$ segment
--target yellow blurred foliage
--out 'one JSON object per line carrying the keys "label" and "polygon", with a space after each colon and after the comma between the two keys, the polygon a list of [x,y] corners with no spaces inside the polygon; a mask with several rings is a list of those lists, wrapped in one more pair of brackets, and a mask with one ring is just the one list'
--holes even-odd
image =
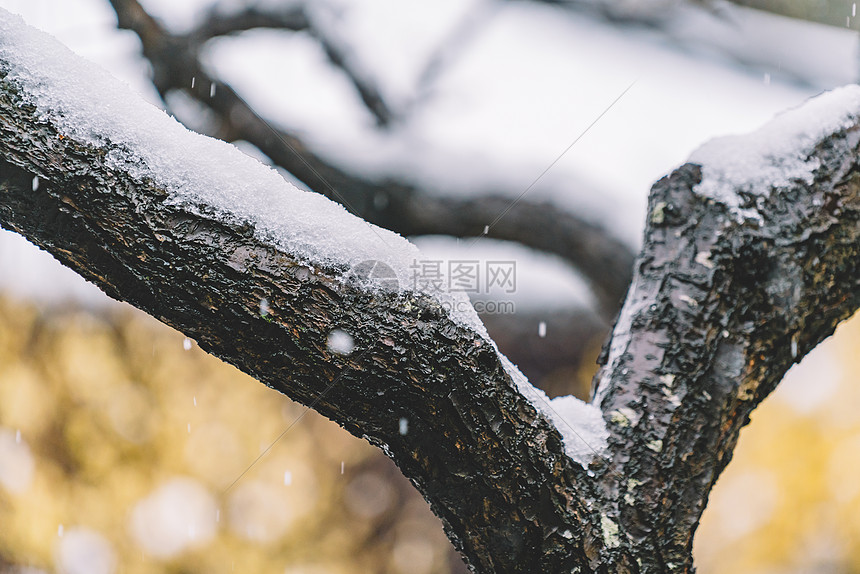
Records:
{"label": "yellow blurred foliage", "polygon": [[[257,572],[339,574],[372,572],[429,574],[449,572],[452,549],[425,503],[382,454],[315,413],[309,412],[251,468],[252,464],[306,409],[208,355],[178,333],[131,309],[96,314],[78,310],[39,310],[25,304],[0,298],[0,572],[133,573],[178,572]],[[405,520],[427,548],[404,538],[399,525]]]}

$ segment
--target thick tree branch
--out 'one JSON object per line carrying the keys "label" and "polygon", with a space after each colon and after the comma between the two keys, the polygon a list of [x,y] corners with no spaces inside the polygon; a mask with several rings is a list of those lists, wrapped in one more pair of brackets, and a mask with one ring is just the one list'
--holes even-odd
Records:
{"label": "thick tree branch", "polygon": [[[854,119],[850,126],[820,138],[804,162],[816,167],[812,183],[798,179],[760,194],[754,189],[740,208],[730,207],[694,191],[703,177],[700,165],[686,164],[653,187],[649,202],[649,221],[642,253],[637,261],[634,280],[604,359],[605,365],[596,378],[596,398],[609,421],[615,453],[604,482],[606,491],[616,501],[620,527],[633,543],[648,549],[663,562],[650,564],[651,570],[682,571],[691,568],[692,537],[712,485],[731,458],[741,427],[748,423],[751,411],[775,388],[787,370],[860,307],[860,127]],[[859,111],[847,108],[846,117]],[[619,485],[616,476],[626,477]]]}
{"label": "thick tree branch", "polygon": [[[813,106],[812,116],[790,117],[780,128],[812,123],[811,131],[794,134],[803,147],[762,152],[761,172],[773,180],[714,179],[714,166],[686,164],[652,189],[644,248],[637,261],[635,277],[596,381],[596,399],[610,428],[609,450],[584,468],[565,455],[561,433],[546,417],[554,415],[479,332],[457,321],[429,294],[371,289],[349,276],[343,264],[312,260],[254,232],[255,222],[218,216],[216,207],[175,201],[176,189],[154,183],[160,169],[183,174],[181,186],[195,183],[194,158],[156,155],[158,167],[149,166],[133,118],[156,119],[143,107],[124,108],[118,90],[51,41],[0,11],[0,224],[29,238],[112,295],[134,304],[198,340],[201,347],[320,412],[383,449],[426,496],[454,542],[477,572],[690,572],[692,537],[709,493],[752,410],[774,388],[787,369],[860,306],[860,90],[853,88]],[[356,343],[351,353],[337,354],[325,342],[335,328],[351,333]],[[197,144],[196,135],[169,132],[182,141],[157,138],[163,145]],[[112,104],[130,112],[119,121],[101,121]],[[159,115],[158,133],[174,126]],[[714,193],[713,182],[736,187]],[[755,133],[752,142],[775,143]],[[781,142],[793,134],[777,129]],[[74,80],[69,68],[88,77]],[[745,142],[732,139],[731,151]]]}
{"label": "thick tree branch", "polygon": [[[257,238],[247,225],[229,223],[193,213],[168,201],[168,192],[145,179],[129,174],[109,160],[111,144],[99,148],[57,131],[19,91],[0,52],[0,226],[21,233],[112,295],[128,301],[196,339],[201,347],[342,424],[346,429],[384,449],[429,500],[455,544],[478,572],[568,571],[601,551],[598,505],[586,506],[594,487],[585,470],[564,454],[561,435],[517,390],[491,343],[449,318],[436,301],[426,295],[374,292],[344,279],[343,271],[321,263],[310,266]],[[346,357],[327,348],[327,337],[335,327],[353,335],[356,349]],[[407,419],[409,432],[401,433],[399,419]],[[267,300],[267,313],[259,311],[262,299]]]}
{"label": "thick tree branch", "polygon": [[346,172],[311,152],[303,141],[290,133],[274,128],[254,111],[230,86],[219,82],[213,96],[209,87],[217,81],[207,74],[187,40],[171,36],[133,0],[112,0],[121,27],[133,30],[141,38],[144,55],[153,65],[155,86],[163,96],[174,90],[181,90],[211,109],[220,121],[208,135],[228,141],[245,140],[255,145],[275,163],[291,173],[313,190],[343,204],[355,214],[373,223],[407,236],[436,234],[476,237],[502,213],[510,208],[506,215],[488,230],[488,237],[518,242],[529,247],[555,254],[569,262],[588,280],[599,303],[601,315],[608,321],[614,317],[629,284],[633,255],[629,248],[599,225],[550,204],[522,200],[510,209],[511,199],[503,194],[491,194],[473,199],[460,199],[454,194],[421,190],[408,183],[390,180],[376,181]]}

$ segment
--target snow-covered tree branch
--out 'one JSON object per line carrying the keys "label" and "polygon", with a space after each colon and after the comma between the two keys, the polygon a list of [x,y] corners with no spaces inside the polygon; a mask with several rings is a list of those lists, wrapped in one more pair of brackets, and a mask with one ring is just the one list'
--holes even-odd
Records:
{"label": "snow-covered tree branch", "polygon": [[202,347],[381,447],[424,494],[471,566],[478,572],[690,571],[692,536],[714,481],[729,460],[740,429],[788,368],[860,306],[860,201],[857,158],[860,91],[847,87],[786,114],[757,134],[711,143],[651,190],[645,245],[635,265],[635,278],[595,382],[595,407],[568,397],[548,401],[495,349],[466,298],[425,291],[410,283],[410,267],[421,255],[401,237],[362,221],[320,195],[298,191],[277,174],[225,144],[189,132],[104,73],[4,11],[0,16],[0,225],[25,236],[117,298],[132,303],[197,340]]}

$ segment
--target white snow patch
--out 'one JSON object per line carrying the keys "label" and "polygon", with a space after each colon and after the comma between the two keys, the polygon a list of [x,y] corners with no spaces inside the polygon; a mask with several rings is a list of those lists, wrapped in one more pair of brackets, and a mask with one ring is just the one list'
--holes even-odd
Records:
{"label": "white snow patch", "polygon": [[533,386],[519,370],[504,356],[500,355],[504,367],[510,375],[521,393],[556,426],[563,438],[566,454],[585,469],[596,456],[604,456],[608,447],[608,431],[601,410],[597,407],[572,396],[555,397],[551,401],[543,391]]}
{"label": "white snow patch", "polygon": [[111,574],[115,571],[116,561],[115,554],[109,542],[100,534],[92,530],[78,527],[70,529],[59,541],[55,554],[55,564],[58,574]]}
{"label": "white snow patch", "polygon": [[[21,18],[0,8],[0,60],[8,70],[6,80],[18,86],[28,103],[34,105],[41,119],[53,124],[60,132],[74,139],[109,149],[107,166],[126,172],[136,181],[151,181],[168,192],[167,203],[204,217],[231,224],[251,226],[260,240],[273,245],[301,261],[347,271],[353,266],[369,260],[382,261],[396,272],[401,287],[409,284],[410,266],[422,258],[416,247],[396,234],[363,221],[320,194],[301,191],[283,179],[275,170],[268,168],[228,144],[189,131],[160,110],[148,104],[118,80],[99,67],[77,56],[49,35],[26,25]],[[452,319],[486,337],[485,330],[464,293],[428,293],[451,311]]]}
{"label": "white snow patch", "polygon": [[819,167],[819,161],[808,158],[815,146],[828,134],[848,127],[857,121],[860,110],[860,86],[851,85],[828,92],[811,99],[801,106],[780,114],[752,134],[726,136],[711,140],[696,150],[689,158],[690,162],[703,165],[703,181],[695,187],[697,192],[725,204],[733,209],[737,217],[757,217],[756,211],[740,208],[741,198],[738,192],[756,195],[767,195],[775,188],[787,186],[796,181],[812,183],[814,171]]}
{"label": "white snow patch", "polygon": [[571,395],[553,398],[550,402],[551,419],[563,435],[567,455],[586,468],[588,463],[596,456],[601,456],[606,452],[609,434],[601,410],[592,404],[587,403]]}
{"label": "white snow patch", "polygon": [[340,329],[335,329],[328,335],[327,342],[327,347],[330,352],[340,355],[349,356],[353,351],[355,346],[354,339],[350,334]]}
{"label": "white snow patch", "polygon": [[165,559],[173,557],[190,548],[206,544],[215,535],[217,506],[214,498],[208,490],[197,481],[187,478],[175,478],[163,484],[151,494],[137,503],[131,514],[130,529],[135,540],[140,547],[152,556]]}
{"label": "white snow patch", "polygon": [[[96,62],[111,73],[125,81],[138,93],[155,105],[161,106],[161,99],[151,80],[151,66],[142,54],[139,38],[127,31],[118,29],[116,14],[109,3],[102,0],[67,0],[60,2],[53,0],[0,0],[0,7],[23,16],[28,23],[52,34],[74,52],[85,58]],[[177,7],[180,3],[173,2]]]}

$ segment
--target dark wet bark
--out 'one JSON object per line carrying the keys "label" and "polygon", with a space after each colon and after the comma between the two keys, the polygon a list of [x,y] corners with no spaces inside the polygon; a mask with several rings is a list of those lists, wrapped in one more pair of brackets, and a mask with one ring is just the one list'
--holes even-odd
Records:
{"label": "dark wet bark", "polygon": [[823,138],[809,160],[821,162],[811,186],[800,181],[747,203],[761,217],[740,222],[722,205],[690,191],[701,178],[700,166],[686,164],[653,187],[649,202],[649,218],[643,250],[638,259],[632,288],[603,361],[609,361],[595,379],[599,403],[609,421],[615,455],[603,483],[604,493],[615,500],[620,528],[648,557],[642,571],[685,571],[691,567],[692,536],[715,480],[731,458],[741,427],[748,423],[750,413],[776,387],[788,369],[827,336],[860,306],[860,177],[857,152],[860,132],[856,126]]}

